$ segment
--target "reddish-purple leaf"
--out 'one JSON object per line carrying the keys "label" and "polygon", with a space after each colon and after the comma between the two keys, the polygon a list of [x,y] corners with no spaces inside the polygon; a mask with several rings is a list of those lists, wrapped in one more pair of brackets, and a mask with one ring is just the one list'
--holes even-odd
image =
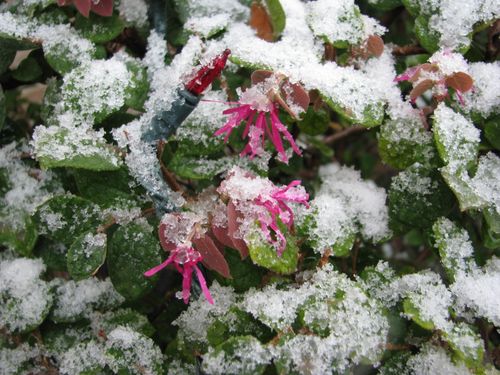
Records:
{"label": "reddish-purple leaf", "polygon": [[472,88],[473,84],[473,79],[467,74],[463,72],[457,72],[452,75],[447,77],[445,81],[446,85],[460,92],[464,92],[468,91]]}
{"label": "reddish-purple leaf", "polygon": [[272,71],[264,70],[255,70],[251,75],[251,81],[252,85],[255,85],[264,81],[273,75],[273,73]]}
{"label": "reddish-purple leaf", "polygon": [[193,243],[196,249],[201,255],[203,257],[202,262],[204,264],[209,268],[217,272],[223,276],[227,278],[231,278],[229,267],[224,257],[219,250],[215,245],[212,239],[208,235],[204,235],[199,238],[193,239],[192,243]]}
{"label": "reddish-purple leaf", "polygon": [[101,0],[96,3],[92,0],[91,10],[95,13],[102,16],[106,16],[107,17],[112,15],[113,11],[113,0]]}
{"label": "reddish-purple leaf", "polygon": [[266,41],[271,42],[273,41],[273,30],[271,20],[265,8],[261,5],[256,2],[252,2],[251,11],[250,17],[249,24],[256,32],[258,37]]}
{"label": "reddish-purple leaf", "polygon": [[74,0],[74,4],[77,9],[84,17],[88,17],[91,7],[91,1],[93,0]]}
{"label": "reddish-purple leaf", "polygon": [[[288,85],[291,89],[291,94],[290,94],[292,102],[298,105],[305,111],[306,111],[308,107],[310,102],[310,98],[308,93],[301,84],[295,83],[292,84],[287,82],[286,85]],[[285,90],[285,94],[286,96],[286,92]]]}
{"label": "reddish-purple leaf", "polygon": [[219,242],[224,246],[230,247],[231,248],[235,248],[235,246],[231,238],[229,237],[228,232],[228,228],[226,227],[222,227],[216,226],[212,223],[212,232],[214,236],[217,240]]}
{"label": "reddish-purple leaf", "polygon": [[426,91],[430,89],[434,86],[434,82],[430,79],[425,79],[418,84],[411,90],[410,95],[410,99],[413,103],[416,99],[417,98]]}
{"label": "reddish-purple leaf", "polygon": [[228,236],[231,238],[235,248],[239,251],[242,259],[244,259],[248,256],[249,252],[248,248],[244,240],[240,238],[236,238],[235,236],[238,231],[240,225],[237,220],[241,215],[236,209],[233,203],[229,201],[227,206],[228,226]]}

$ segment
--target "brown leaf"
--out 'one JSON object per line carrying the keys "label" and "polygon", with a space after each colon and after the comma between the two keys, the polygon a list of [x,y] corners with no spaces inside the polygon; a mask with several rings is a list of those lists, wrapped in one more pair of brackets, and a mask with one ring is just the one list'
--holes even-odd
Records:
{"label": "brown leaf", "polygon": [[242,259],[244,259],[248,256],[249,252],[248,248],[244,240],[240,238],[236,238],[235,236],[240,226],[237,219],[241,217],[241,213],[238,212],[232,201],[229,201],[227,206],[228,224],[228,235],[231,239],[233,243],[235,248],[239,251]]}
{"label": "brown leaf", "polygon": [[215,245],[212,239],[207,235],[205,234],[200,237],[192,240],[192,242],[196,249],[201,255],[203,258],[202,262],[209,268],[217,272],[223,276],[227,278],[231,278],[229,267],[223,255]]}
{"label": "brown leaf", "polygon": [[370,35],[367,40],[366,48],[371,55],[378,57],[382,55],[384,48],[384,43],[381,37],[377,35]]}
{"label": "brown leaf", "polygon": [[287,81],[284,86],[288,86],[289,89],[282,90],[286,101],[288,101],[290,96],[291,101],[297,105],[299,105],[305,112],[308,107],[310,102],[310,98],[308,93],[301,84],[295,83],[292,84]]}
{"label": "brown leaf", "polygon": [[251,75],[251,79],[252,85],[254,85],[260,83],[264,81],[273,75],[273,73],[272,71],[264,70],[255,70]]}
{"label": "brown leaf", "polygon": [[447,77],[445,81],[446,85],[458,91],[463,92],[469,91],[472,88],[473,84],[473,79],[467,74],[463,72],[457,72],[452,75]]}
{"label": "brown leaf", "polygon": [[434,82],[430,79],[427,79],[422,81],[413,88],[410,93],[410,97],[411,101],[415,101],[418,97],[426,91],[430,89],[434,86]]}
{"label": "brown leaf", "polygon": [[273,30],[271,20],[265,8],[257,2],[253,2],[251,8],[251,12],[250,17],[249,24],[256,32],[258,37],[271,43],[274,39],[273,36]]}

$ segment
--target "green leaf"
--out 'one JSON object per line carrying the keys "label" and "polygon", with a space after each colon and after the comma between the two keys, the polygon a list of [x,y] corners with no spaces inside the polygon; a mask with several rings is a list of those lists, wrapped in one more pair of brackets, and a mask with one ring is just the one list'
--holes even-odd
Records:
{"label": "green leaf", "polygon": [[22,61],[19,65],[16,70],[12,71],[12,77],[19,81],[24,82],[30,82],[38,80],[42,76],[43,72],[42,69],[34,57],[29,56]]}
{"label": "green leaf", "polygon": [[320,109],[316,112],[312,106],[309,106],[302,120],[297,123],[300,130],[306,134],[313,136],[323,134],[328,128],[330,121],[328,114],[324,109]]}
{"label": "green leaf", "polygon": [[474,368],[478,369],[481,368],[484,356],[484,343],[479,334],[474,331],[472,327],[465,323],[460,322],[447,332],[444,332],[444,337],[451,347],[454,353],[455,357],[462,361],[470,368]]}
{"label": "green leaf", "polygon": [[256,287],[261,283],[262,277],[264,274],[263,270],[255,267],[249,259],[242,260],[239,252],[226,247],[224,256],[229,266],[232,278],[228,279],[216,274],[217,279],[221,285],[231,286],[238,292],[242,292],[247,290],[252,287]]}
{"label": "green leaf", "polygon": [[125,105],[131,108],[138,110],[143,110],[144,103],[149,95],[149,90],[150,86],[146,70],[143,66],[141,66],[134,60],[126,62],[127,69],[131,74],[131,79],[125,91],[126,98],[125,99]]}
{"label": "green leaf", "polygon": [[393,178],[388,194],[389,204],[390,226],[397,232],[403,233],[415,228],[421,228],[425,229],[430,227],[438,217],[447,215],[452,208],[454,203],[454,199],[453,195],[437,172],[434,170],[429,170],[417,164],[402,172],[397,176]]}
{"label": "green leaf", "polygon": [[12,249],[22,256],[31,256],[38,237],[38,234],[36,226],[29,214],[21,210],[5,207],[0,207],[0,243]]}
{"label": "green leaf", "polygon": [[40,126],[37,129],[34,152],[43,169],[62,167],[78,168],[99,171],[108,171],[120,169],[121,164],[121,160],[111,145],[109,145],[92,130],[74,129],[71,131],[67,128],[52,126],[48,128]]}
{"label": "green leaf", "polygon": [[129,174],[123,167],[115,171],[104,171],[76,170],[74,176],[77,187],[79,192],[82,197],[90,200],[98,204],[103,207],[111,207],[118,203],[120,205],[124,202],[129,202],[131,204],[139,199],[130,188],[129,184],[132,178]]}
{"label": "green leaf", "polygon": [[256,264],[280,274],[291,274],[296,271],[298,259],[299,250],[296,244],[296,239],[285,230],[283,230],[284,225],[280,225],[282,231],[285,235],[287,242],[286,247],[281,256],[281,257],[277,255],[277,251],[273,246],[266,242],[258,232],[255,233],[246,241],[248,246],[251,259]]}
{"label": "green leaf", "polygon": [[408,316],[417,324],[423,328],[427,330],[433,330],[434,326],[433,322],[423,320],[420,316],[420,312],[417,306],[415,306],[409,298],[405,298],[403,302],[403,309],[404,313]]}
{"label": "green leaf", "polygon": [[158,239],[152,233],[152,229],[146,225],[141,225],[137,223],[132,223],[119,227],[108,242],[108,256],[107,261],[108,271],[112,282],[116,290],[124,297],[128,300],[136,300],[152,289],[158,277],[146,278],[143,273],[162,262],[160,248]]}
{"label": "green leaf", "polygon": [[400,6],[402,6],[402,1],[400,0],[376,0],[368,3],[371,6],[381,11],[389,11],[394,9]]}
{"label": "green leaf", "polygon": [[35,256],[40,257],[44,262],[46,264],[49,271],[58,272],[67,272],[67,267],[66,256],[68,249],[68,247],[62,243],[58,242],[54,242],[46,238],[41,237],[35,251]]}
{"label": "green leaf", "polygon": [[115,374],[134,374],[138,373],[147,374],[163,374],[163,369],[162,365],[163,359],[162,353],[159,347],[150,338],[128,327],[120,326],[109,333],[106,343],[106,361],[108,365]]}
{"label": "green leaf", "polygon": [[280,36],[284,29],[286,24],[286,16],[281,4],[279,0],[265,0],[266,6],[269,13],[273,30],[273,35],[276,39]]}
{"label": "green leaf", "polygon": [[227,170],[229,165],[233,164],[233,159],[229,157],[224,157],[217,159],[210,159],[199,157],[186,156],[179,152],[176,152],[168,165],[168,167],[173,173],[182,178],[196,180],[211,179],[218,174]]}
{"label": "green leaf", "polygon": [[233,306],[224,316],[215,320],[207,329],[207,338],[210,345],[215,347],[234,336],[252,335],[260,341],[262,342],[266,342],[272,338],[273,333],[267,326],[256,320],[249,314]]}
{"label": "green leaf", "polygon": [[129,308],[119,309],[115,311],[109,311],[103,314],[96,315],[93,324],[94,328],[98,328],[99,331],[103,331],[107,334],[119,326],[126,326],[146,336],[151,337],[155,333],[155,329],[148,320],[147,317],[134,310]]}
{"label": "green leaf", "polygon": [[89,231],[77,237],[69,249],[66,256],[67,262],[67,268],[71,276],[75,280],[79,280],[90,277],[95,274],[105,261],[106,255],[106,234],[100,233],[93,235],[94,231]]}
{"label": "green leaf", "polygon": [[431,133],[425,130],[421,122],[408,120],[402,121],[390,121],[383,122],[378,133],[378,149],[380,156],[384,162],[393,167],[399,169],[405,169],[417,162],[423,165],[437,165],[439,160]]}
{"label": "green leaf", "polygon": [[12,63],[15,57],[18,50],[27,50],[32,49],[39,48],[39,46],[27,40],[17,39],[11,37],[4,34],[0,33],[0,74],[4,73]]}
{"label": "green leaf", "polygon": [[91,12],[89,17],[84,17],[79,12],[76,16],[74,25],[76,29],[80,31],[83,36],[95,43],[105,43],[114,39],[121,34],[125,26],[123,20],[115,13],[109,17],[103,17]]}
{"label": "green leaf", "polygon": [[428,23],[430,17],[421,15],[416,18],[415,23],[415,33],[422,47],[424,47],[428,52],[432,53],[436,52],[439,48],[439,36],[436,31],[430,29]]}
{"label": "green leaf", "polygon": [[495,149],[500,150],[500,115],[495,118],[490,120],[485,123],[484,132],[484,134],[486,138]]}
{"label": "green leaf", "polygon": [[71,245],[78,236],[90,230],[94,230],[102,223],[101,212],[99,207],[91,202],[82,198],[71,195],[58,195],[48,200],[37,208],[33,218],[37,226],[39,233],[45,235],[54,241],[61,242],[67,245]]}

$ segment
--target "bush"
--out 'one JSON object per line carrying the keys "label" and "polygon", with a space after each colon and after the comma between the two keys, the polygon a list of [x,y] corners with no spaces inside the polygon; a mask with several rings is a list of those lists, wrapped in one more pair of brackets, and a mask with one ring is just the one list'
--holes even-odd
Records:
{"label": "bush", "polygon": [[0,373],[125,374],[345,374],[494,374],[500,369],[500,111],[499,14],[495,1],[351,0],[208,0],[13,0],[0,6]]}

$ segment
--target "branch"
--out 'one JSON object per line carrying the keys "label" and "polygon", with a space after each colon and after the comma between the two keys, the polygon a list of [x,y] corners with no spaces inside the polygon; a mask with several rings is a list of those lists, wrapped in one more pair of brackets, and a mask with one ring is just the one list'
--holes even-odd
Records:
{"label": "branch", "polygon": [[392,54],[396,56],[405,56],[417,54],[427,53],[427,52],[424,48],[419,45],[407,45],[405,46],[397,46],[393,47]]}
{"label": "branch", "polygon": [[360,125],[355,125],[341,131],[325,137],[324,142],[326,144],[332,144],[342,139],[351,135],[352,134],[363,132],[366,128]]}

